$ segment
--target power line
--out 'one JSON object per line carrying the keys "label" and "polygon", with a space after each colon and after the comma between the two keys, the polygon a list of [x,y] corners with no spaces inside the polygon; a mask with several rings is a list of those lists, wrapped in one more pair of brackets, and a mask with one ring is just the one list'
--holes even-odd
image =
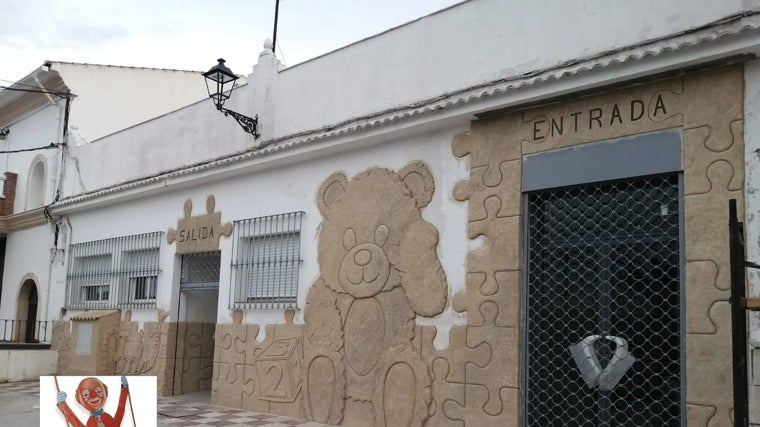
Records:
{"label": "power line", "polygon": [[0,154],[9,154],[25,152],[36,151],[50,149],[54,149],[59,148],[65,144],[61,143],[57,144],[51,143],[49,145],[40,147],[28,148],[24,149],[12,150],[0,151]]}
{"label": "power line", "polygon": [[[0,81],[8,83],[10,83],[15,86],[23,86],[28,87],[34,89],[39,89],[39,87],[37,86],[26,84],[21,83],[8,80],[4,79],[0,79]],[[5,86],[2,87],[5,88]]]}
{"label": "power line", "polygon": [[61,98],[65,98],[69,96],[66,92],[62,92],[45,90],[37,88],[33,89],[16,88],[5,86],[0,86],[0,89],[12,91],[28,92],[33,93],[39,93],[50,94],[55,95]]}

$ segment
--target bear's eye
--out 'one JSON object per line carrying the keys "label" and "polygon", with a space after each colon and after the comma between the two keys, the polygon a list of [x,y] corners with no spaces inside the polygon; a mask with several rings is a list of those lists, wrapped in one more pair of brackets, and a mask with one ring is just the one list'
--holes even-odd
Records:
{"label": "bear's eye", "polygon": [[350,251],[355,245],[356,247],[356,236],[354,230],[349,228],[344,232],[343,237],[343,245],[345,249]]}

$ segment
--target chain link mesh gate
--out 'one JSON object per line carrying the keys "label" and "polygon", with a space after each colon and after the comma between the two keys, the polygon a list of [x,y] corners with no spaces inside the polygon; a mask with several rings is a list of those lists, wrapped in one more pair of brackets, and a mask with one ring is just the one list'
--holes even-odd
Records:
{"label": "chain link mesh gate", "polygon": [[679,176],[672,174],[530,192],[527,196],[527,266],[525,372],[525,421],[527,426],[677,426],[682,424],[682,403],[681,284]]}

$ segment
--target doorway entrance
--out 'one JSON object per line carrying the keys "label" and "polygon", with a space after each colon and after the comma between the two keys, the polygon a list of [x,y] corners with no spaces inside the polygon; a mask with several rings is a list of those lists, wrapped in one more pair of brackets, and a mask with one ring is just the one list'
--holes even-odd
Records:
{"label": "doorway entrance", "polygon": [[23,283],[19,291],[17,302],[17,306],[16,317],[18,325],[16,328],[15,340],[30,343],[38,342],[37,331],[37,308],[38,296],[36,283],[31,279],[26,279]]}
{"label": "doorway entrance", "polygon": [[526,396],[525,417],[528,426],[564,425],[603,426],[680,425],[684,423],[684,373],[682,334],[682,288],[683,278],[681,236],[682,212],[679,174],[666,174],[537,191],[527,194],[526,343],[524,352]]}
{"label": "doorway entrance", "polygon": [[173,395],[193,393],[192,400],[209,401],[213,372],[214,336],[216,325],[220,267],[220,251],[186,254],[181,256],[181,269],[176,337],[177,343]]}

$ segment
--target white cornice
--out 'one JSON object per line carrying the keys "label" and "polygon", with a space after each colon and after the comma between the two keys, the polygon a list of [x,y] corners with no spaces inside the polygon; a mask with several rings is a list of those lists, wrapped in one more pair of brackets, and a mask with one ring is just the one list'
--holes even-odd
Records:
{"label": "white cornice", "polygon": [[47,222],[44,211],[44,206],[39,208],[7,216],[0,216],[0,233],[7,233],[26,229],[46,224]]}

